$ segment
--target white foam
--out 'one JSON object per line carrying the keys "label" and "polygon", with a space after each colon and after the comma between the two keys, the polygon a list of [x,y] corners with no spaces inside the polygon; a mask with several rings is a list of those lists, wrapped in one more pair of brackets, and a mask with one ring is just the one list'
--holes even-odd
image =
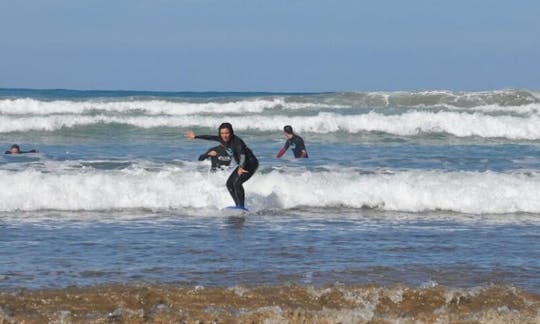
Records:
{"label": "white foam", "polygon": [[272,95],[256,97],[245,97],[240,99],[210,98],[200,101],[178,98],[160,98],[156,97],[114,98],[92,98],[72,100],[67,99],[57,100],[45,100],[30,98],[0,99],[0,114],[21,115],[82,114],[99,112],[104,113],[140,113],[150,115],[182,115],[206,113],[227,114],[260,113],[266,110],[280,109],[287,110],[322,108],[343,108],[360,107],[383,108],[387,107],[420,108],[446,107],[450,109],[467,109],[483,111],[520,112],[527,110],[538,113],[539,97],[538,93],[523,90],[500,90],[480,92],[454,92],[446,90],[432,90],[427,91],[363,92],[337,93],[314,95]]}
{"label": "white foam", "polygon": [[[194,172],[172,171],[150,172],[143,169],[136,169],[117,172],[104,172],[94,171],[77,173],[72,172],[43,173],[36,171],[30,171],[14,172],[0,171],[0,175],[5,178],[0,191],[0,210],[35,210],[44,209],[67,210],[98,210],[132,208],[141,208],[162,209],[187,207],[202,208],[209,206],[225,206],[230,204],[226,192],[221,192],[224,175],[217,174],[211,178],[206,174]],[[186,185],[190,186],[189,190]]]}
{"label": "white foam", "polygon": [[375,131],[404,136],[416,135],[423,133],[446,133],[461,137],[476,136],[488,138],[500,138],[535,140],[540,139],[540,116],[536,115],[526,117],[504,116],[492,116],[479,113],[413,111],[397,115],[389,115],[373,112],[357,115],[344,115],[332,113],[319,113],[313,116],[300,116],[292,117],[285,115],[266,116],[262,115],[244,116],[202,116],[198,115],[180,116],[134,116],[136,117],[98,115],[94,116],[57,115],[38,117],[22,117],[0,116],[0,133],[20,131],[40,130],[51,131],[63,128],[103,123],[108,124],[115,123],[145,128],[170,127],[206,127],[214,129],[223,121],[228,121],[232,122],[236,130],[277,131],[285,124],[293,124],[298,132],[330,133],[341,131],[351,133],[357,133],[363,131]]}
{"label": "white foam", "polygon": [[[386,173],[364,174],[351,170],[343,170],[338,172],[321,172],[303,171],[287,173],[275,171],[264,174],[258,173],[245,184],[247,192],[247,204],[256,209],[310,207],[343,207],[354,208],[369,207],[383,210],[416,212],[442,210],[476,214],[489,213],[540,212],[540,175],[486,172],[463,172],[407,171],[390,174]],[[219,209],[232,203],[224,184],[228,176],[228,172],[221,172],[211,175],[199,172],[190,167],[171,168],[155,172],[140,168],[113,171],[95,170],[62,170],[43,172],[33,170],[15,171],[0,170],[0,176],[3,180],[0,189],[0,211],[21,210],[25,211],[49,209],[58,210],[98,210],[136,208],[144,208],[160,210],[190,208]]]}
{"label": "white foam", "polygon": [[356,208],[364,207],[379,208],[385,210],[416,212],[430,210],[445,210],[470,213],[540,212],[540,177],[517,174],[462,172],[409,171],[392,174],[361,175],[353,172],[326,172],[320,173],[304,172],[300,174],[282,174],[272,173],[254,180],[254,185],[258,193],[266,196],[273,194],[277,196],[280,204],[285,208],[304,206],[326,207],[331,206],[344,206]]}
{"label": "white foam", "polygon": [[[457,107],[449,105],[442,105],[440,106],[450,110],[459,111],[467,111],[489,113],[499,113],[529,116],[533,114],[540,115],[540,104],[532,104],[516,106],[503,106],[495,104],[489,104],[491,105],[486,105],[471,107]],[[437,106],[433,107],[427,106],[422,107],[427,109],[440,108]]]}
{"label": "white foam", "polygon": [[279,109],[302,109],[318,107],[328,107],[324,104],[295,102],[287,102],[284,98],[276,97],[274,98],[259,98],[230,101],[188,102],[184,102],[161,100],[125,100],[117,101],[105,100],[99,101],[95,99],[83,101],[73,101],[65,100],[45,101],[27,98],[15,99],[6,99],[0,100],[0,114],[11,115],[35,115],[42,116],[54,114],[85,114],[98,112],[103,113],[114,113],[118,114],[135,113],[147,115],[173,115],[171,116],[198,114],[207,114],[212,113],[217,114],[230,113],[228,114],[260,113],[266,110]]}

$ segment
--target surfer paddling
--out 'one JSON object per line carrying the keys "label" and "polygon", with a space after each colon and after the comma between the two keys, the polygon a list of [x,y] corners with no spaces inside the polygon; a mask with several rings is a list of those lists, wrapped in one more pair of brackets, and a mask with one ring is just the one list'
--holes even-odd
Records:
{"label": "surfer paddling", "polygon": [[28,151],[21,151],[19,145],[15,144],[13,144],[10,148],[10,150],[5,151],[5,154],[15,154],[13,155],[19,154],[34,153],[38,153],[38,151],[37,149],[33,149]]}

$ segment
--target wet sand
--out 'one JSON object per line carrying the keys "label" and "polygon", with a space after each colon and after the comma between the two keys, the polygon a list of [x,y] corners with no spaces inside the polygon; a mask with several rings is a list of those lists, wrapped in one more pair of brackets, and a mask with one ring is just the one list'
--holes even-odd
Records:
{"label": "wet sand", "polygon": [[500,286],[466,289],[451,289],[441,286],[425,288],[411,288],[399,285],[391,287],[367,286],[334,286],[318,288],[307,286],[277,286],[249,287],[237,286],[228,288],[202,287],[188,287],[169,285],[110,285],[84,288],[68,288],[60,290],[20,291],[0,291],[0,323],[210,323],[389,323],[399,321],[403,323],[447,323],[451,322],[482,323],[540,323],[540,296],[512,287]]}

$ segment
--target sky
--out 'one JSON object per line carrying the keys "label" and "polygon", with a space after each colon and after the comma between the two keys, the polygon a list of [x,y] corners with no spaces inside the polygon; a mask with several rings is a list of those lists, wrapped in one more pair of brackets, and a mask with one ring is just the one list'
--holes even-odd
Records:
{"label": "sky", "polygon": [[84,1],[62,0],[0,0],[0,88],[77,89],[177,91],[288,91],[292,92],[434,90],[475,91],[501,89],[521,89],[540,90],[540,0],[407,0],[350,0],[92,0]]}

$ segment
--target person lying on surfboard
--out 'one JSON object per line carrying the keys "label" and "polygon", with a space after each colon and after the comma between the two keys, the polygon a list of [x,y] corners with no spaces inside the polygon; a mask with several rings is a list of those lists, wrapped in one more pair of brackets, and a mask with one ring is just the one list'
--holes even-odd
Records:
{"label": "person lying on surfboard", "polygon": [[226,147],[221,144],[211,148],[205,153],[199,156],[198,161],[202,161],[210,158],[211,162],[211,171],[215,171],[220,168],[225,167],[230,165],[232,158],[227,152]]}
{"label": "person lying on surfboard", "polygon": [[237,207],[245,209],[245,194],[243,186],[243,183],[250,179],[256,171],[259,165],[259,162],[253,153],[246,145],[243,140],[234,134],[233,128],[230,123],[222,123],[219,127],[218,132],[219,136],[209,135],[196,135],[192,130],[185,132],[185,137],[191,140],[196,139],[212,140],[220,142],[225,148],[228,154],[233,157],[238,165],[228,178],[226,185]]}
{"label": "person lying on surfboard", "polygon": [[19,145],[15,144],[13,144],[10,149],[11,150],[5,151],[5,154],[17,154],[34,153],[38,153],[38,150],[34,149],[33,149],[29,151],[21,151]]}

